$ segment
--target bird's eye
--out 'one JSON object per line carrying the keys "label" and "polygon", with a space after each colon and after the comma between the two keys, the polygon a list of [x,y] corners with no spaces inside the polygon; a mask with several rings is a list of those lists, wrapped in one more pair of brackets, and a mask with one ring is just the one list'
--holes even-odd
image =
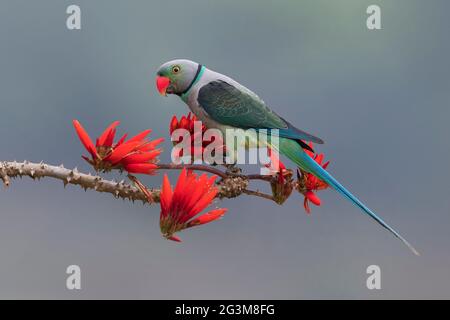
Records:
{"label": "bird's eye", "polygon": [[176,74],[177,73],[181,70],[180,66],[176,65],[172,67],[172,73]]}

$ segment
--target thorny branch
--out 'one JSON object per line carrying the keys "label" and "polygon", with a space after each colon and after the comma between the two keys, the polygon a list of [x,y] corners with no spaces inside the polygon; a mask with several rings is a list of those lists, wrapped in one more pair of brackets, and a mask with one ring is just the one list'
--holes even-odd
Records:
{"label": "thorny branch", "polygon": [[[27,176],[34,180],[38,180],[44,177],[48,177],[60,180],[64,183],[65,187],[67,184],[78,185],[85,190],[90,189],[98,192],[109,193],[118,198],[134,201],[139,200],[145,203],[150,202],[144,193],[138,188],[131,184],[127,183],[123,180],[119,182],[105,179],[97,175],[88,174],[80,172],[76,168],[72,169],[65,168],[63,165],[57,166],[50,165],[42,162],[36,163],[26,161],[22,162],[10,161],[2,161],[0,164],[0,178],[7,188],[10,184],[12,179]],[[256,196],[271,200],[278,203],[272,195],[248,189],[249,180],[261,180],[270,181],[274,177],[261,175],[246,175],[227,172],[222,171],[213,167],[202,165],[190,165],[158,164],[159,170],[175,170],[184,168],[199,171],[209,172],[222,178],[218,183],[219,191],[217,198],[233,198],[244,194]],[[159,202],[160,196],[160,189],[150,188],[148,190],[153,198],[153,202]],[[134,181],[131,175],[130,179]]]}

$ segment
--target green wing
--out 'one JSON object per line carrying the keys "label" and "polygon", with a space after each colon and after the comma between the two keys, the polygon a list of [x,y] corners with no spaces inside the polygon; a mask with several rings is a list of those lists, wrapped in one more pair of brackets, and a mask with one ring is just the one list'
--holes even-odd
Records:
{"label": "green wing", "polygon": [[220,123],[245,129],[252,128],[287,128],[287,124],[278,116],[269,109],[260,98],[253,94],[247,93],[221,80],[217,80],[209,83],[201,88],[198,95],[198,101],[200,104],[211,117]]}
{"label": "green wing", "polygon": [[259,97],[247,89],[243,87],[238,88],[222,80],[215,80],[203,86],[199,91],[197,100],[200,105],[208,114],[212,119],[222,124],[244,129],[279,129],[279,136],[293,139],[311,141],[318,143],[324,143],[321,139],[296,128],[269,109]]}

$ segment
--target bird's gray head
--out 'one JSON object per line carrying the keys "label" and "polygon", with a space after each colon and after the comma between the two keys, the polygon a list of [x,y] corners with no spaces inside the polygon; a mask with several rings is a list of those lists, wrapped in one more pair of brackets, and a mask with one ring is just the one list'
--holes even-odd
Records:
{"label": "bird's gray head", "polygon": [[182,59],[178,59],[167,62],[160,66],[157,72],[156,83],[157,88],[161,95],[174,94],[181,95],[187,91],[194,81],[200,70],[201,66],[197,63],[189,60]]}

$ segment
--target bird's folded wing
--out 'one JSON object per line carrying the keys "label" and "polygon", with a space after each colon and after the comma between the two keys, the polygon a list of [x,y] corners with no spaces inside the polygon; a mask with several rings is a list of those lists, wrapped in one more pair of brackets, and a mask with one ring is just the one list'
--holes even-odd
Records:
{"label": "bird's folded wing", "polygon": [[212,119],[222,124],[244,129],[279,129],[279,136],[297,140],[298,139],[320,143],[324,143],[321,139],[296,128],[268,108],[264,102],[255,94],[244,87],[240,88],[221,80],[216,80],[210,82],[202,87],[199,91],[197,100],[200,105]]}

